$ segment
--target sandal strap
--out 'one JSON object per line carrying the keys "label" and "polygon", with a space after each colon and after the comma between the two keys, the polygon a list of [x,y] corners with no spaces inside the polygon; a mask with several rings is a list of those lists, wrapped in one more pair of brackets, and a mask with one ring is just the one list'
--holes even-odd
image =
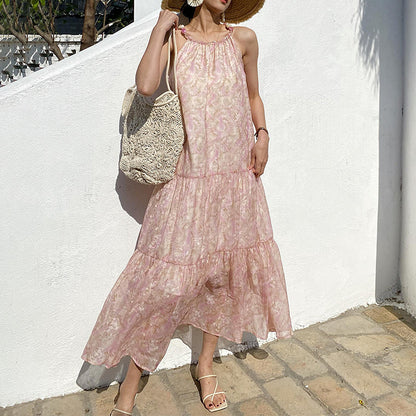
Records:
{"label": "sandal strap", "polygon": [[202,401],[205,402],[206,398],[210,396],[212,396],[211,400],[212,402],[215,395],[216,393],[217,395],[216,389],[217,391],[218,384],[218,380],[216,380],[216,384],[214,390],[214,392],[206,395],[203,399]]}
{"label": "sandal strap", "polygon": [[218,391],[214,393],[211,393],[205,396],[203,400],[203,403],[207,397],[211,395],[213,396],[219,394],[224,393],[225,395],[225,391]]}
{"label": "sandal strap", "polygon": [[114,407],[111,412],[110,415],[111,416],[113,412],[113,411],[117,411],[124,414],[131,416],[132,416],[132,413],[121,410]]}
{"label": "sandal strap", "polygon": [[212,402],[215,395],[218,384],[218,380],[216,383],[215,389],[214,387],[214,392],[206,395],[203,399],[203,402],[205,402],[206,398],[210,396],[212,396],[211,400]]}
{"label": "sandal strap", "polygon": [[[214,389],[214,392],[212,393],[207,394],[202,400],[202,402],[206,402],[204,401],[210,396],[212,396],[211,400],[213,403],[213,397],[218,394],[224,393],[225,395],[225,391],[217,391],[218,383],[218,378],[216,381],[216,385]],[[217,375],[215,374],[208,374],[210,375],[205,375],[197,378],[198,381],[204,378],[209,377],[216,377],[217,379]],[[198,362],[197,367],[199,373],[199,369]]]}
{"label": "sandal strap", "polygon": [[210,375],[207,375],[199,377],[198,380],[202,379],[206,377],[217,377],[217,375],[212,375],[214,374]]}

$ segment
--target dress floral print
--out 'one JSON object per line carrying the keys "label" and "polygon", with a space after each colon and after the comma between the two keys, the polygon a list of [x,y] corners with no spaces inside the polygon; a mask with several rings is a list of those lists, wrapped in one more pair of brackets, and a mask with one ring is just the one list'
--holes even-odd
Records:
{"label": "dress floral print", "polygon": [[215,42],[202,42],[194,40],[183,30],[176,35],[187,38],[178,53],[177,71],[178,91],[182,108],[186,138],[177,166],[174,178],[169,182],[155,186],[145,213],[136,248],[108,296],[82,354],[83,359],[93,364],[112,367],[128,354],[143,370],[154,371],[165,354],[176,328],[180,325],[188,324],[237,343],[241,342],[243,330],[265,340],[271,330],[279,338],[287,338],[293,335],[284,274],[279,249],[274,239],[267,201],[261,179],[248,169],[251,148],[255,144],[247,84],[241,52],[233,37],[233,28],[227,26],[228,31],[223,39]]}

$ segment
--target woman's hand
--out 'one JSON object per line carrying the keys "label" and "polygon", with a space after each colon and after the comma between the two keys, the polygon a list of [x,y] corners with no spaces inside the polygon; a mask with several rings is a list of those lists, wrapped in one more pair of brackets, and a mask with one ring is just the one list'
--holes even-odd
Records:
{"label": "woman's hand", "polygon": [[264,173],[265,166],[268,160],[268,149],[269,139],[268,135],[264,130],[260,130],[258,136],[257,140],[253,147],[251,151],[251,160],[250,164],[248,168],[258,177]]}
{"label": "woman's hand", "polygon": [[176,28],[178,27],[179,18],[177,14],[171,11],[167,10],[162,10],[159,15],[159,17],[154,28],[156,30],[160,30],[164,33],[165,33],[170,30],[173,26]]}

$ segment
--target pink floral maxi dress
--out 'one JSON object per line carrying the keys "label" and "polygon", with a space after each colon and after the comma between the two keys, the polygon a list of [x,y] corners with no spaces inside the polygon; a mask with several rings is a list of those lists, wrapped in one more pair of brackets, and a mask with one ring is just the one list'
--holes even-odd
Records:
{"label": "pink floral maxi dress", "polygon": [[276,332],[276,338],[289,338],[293,334],[284,275],[279,249],[273,237],[272,225],[261,179],[248,169],[251,149],[255,142],[245,73],[241,53],[233,37],[233,28],[227,26],[228,32],[224,38],[215,42],[201,42],[193,39],[182,29],[186,42],[178,52],[177,79],[186,132],[186,140],[178,162],[174,178],[167,183],[155,186],[146,210],[135,251],[108,296],[82,354],[82,358],[92,364],[112,367],[128,354],[143,370],[154,371],[165,354],[175,330],[179,325],[188,324],[237,343],[241,342],[243,330],[266,340],[269,331]]}

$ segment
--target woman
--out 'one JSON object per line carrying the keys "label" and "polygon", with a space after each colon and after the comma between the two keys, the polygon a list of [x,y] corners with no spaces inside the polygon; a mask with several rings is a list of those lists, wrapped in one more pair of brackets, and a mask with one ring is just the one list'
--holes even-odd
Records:
{"label": "woman", "polygon": [[[259,95],[257,66],[258,46],[255,33],[250,28],[229,26],[227,22],[236,23],[246,20],[260,9],[264,0],[188,0],[189,5],[182,0],[163,0],[162,9],[136,73],[137,91],[145,95],[153,95],[158,89],[167,61],[168,36],[173,26],[178,48],[177,79],[186,137],[173,180],[155,187],[146,210],[135,252],[107,298],[82,356],[84,360],[96,365],[115,366],[125,354],[131,357],[127,375],[121,386],[113,416],[131,414],[142,370],[154,371],[164,355],[175,330],[179,325],[191,325],[203,331],[203,344],[195,374],[200,381],[202,402],[210,412],[227,407],[226,398],[212,370],[212,359],[219,336],[240,343],[243,331],[248,331],[263,339],[273,330],[279,339],[291,337],[292,330],[284,275],[278,247],[274,239],[268,208],[261,179],[268,157],[269,139],[262,100]],[[186,25],[178,26],[178,15],[172,11],[181,10],[191,18]]]}

